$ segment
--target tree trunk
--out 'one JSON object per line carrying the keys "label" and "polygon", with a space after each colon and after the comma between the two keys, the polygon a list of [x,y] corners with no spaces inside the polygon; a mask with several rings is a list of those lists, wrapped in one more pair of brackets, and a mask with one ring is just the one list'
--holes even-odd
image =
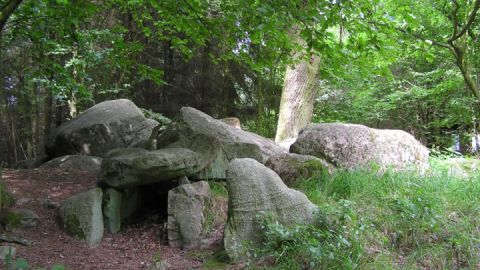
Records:
{"label": "tree trunk", "polygon": [[8,1],[1,7],[0,12],[0,38],[4,27],[9,18],[12,14],[17,8],[23,0],[12,0]]}
{"label": "tree trunk", "polygon": [[458,44],[451,42],[450,44],[452,48],[451,50],[456,60],[456,64],[459,68],[463,77],[465,83],[467,87],[474,96],[480,101],[480,91],[478,88],[477,82],[472,78],[472,74],[471,67],[466,57],[465,53],[467,49],[467,44],[466,40],[462,40],[462,43]]}
{"label": "tree trunk", "polygon": [[264,130],[265,126],[264,125],[264,106],[265,106],[263,94],[262,83],[262,79],[261,74],[258,74],[257,77],[256,89],[257,99],[257,115],[256,128],[258,133],[264,136],[266,134],[262,134]]}
{"label": "tree trunk", "polygon": [[320,60],[319,56],[312,55],[309,61],[303,60],[292,67],[287,67],[284,82],[280,104],[279,116],[275,140],[277,143],[286,139],[297,137],[300,130],[306,126],[310,121],[312,116],[315,99],[317,92],[317,83]]}

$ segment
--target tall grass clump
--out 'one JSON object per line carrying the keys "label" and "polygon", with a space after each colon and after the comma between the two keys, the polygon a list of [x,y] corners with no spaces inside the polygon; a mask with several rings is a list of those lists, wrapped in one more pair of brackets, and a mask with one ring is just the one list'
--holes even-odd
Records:
{"label": "tall grass clump", "polygon": [[[409,172],[398,172],[388,171],[381,174],[372,170],[338,171],[333,176],[302,180],[297,188],[305,193],[313,203],[317,204],[325,221],[323,226],[313,226],[297,225],[287,228],[265,218],[265,243],[263,253],[272,255],[275,259],[273,267],[280,269],[477,269],[480,265],[480,174],[472,174],[468,177],[452,175],[438,160],[432,160],[432,170],[422,175]],[[318,255],[313,257],[314,251],[318,251]]]}

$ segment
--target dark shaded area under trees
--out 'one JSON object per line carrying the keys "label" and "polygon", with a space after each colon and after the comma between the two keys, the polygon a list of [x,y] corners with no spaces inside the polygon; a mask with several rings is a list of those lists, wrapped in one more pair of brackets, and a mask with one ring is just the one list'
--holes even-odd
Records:
{"label": "dark shaded area under trees", "polygon": [[[3,32],[0,60],[2,68],[0,72],[1,84],[1,120],[0,159],[4,165],[11,165],[20,160],[33,158],[43,155],[43,145],[52,129],[92,105],[101,101],[116,98],[130,98],[140,107],[173,117],[182,106],[193,106],[215,117],[238,117],[251,126],[250,120],[259,118],[267,136],[273,137],[273,132],[276,121],[275,116],[268,113],[278,111],[280,80],[281,72],[274,68],[268,71],[257,72],[236,61],[220,58],[227,49],[213,37],[203,47],[192,44],[179,48],[174,45],[179,39],[167,31],[160,35],[153,26],[141,26],[137,18],[144,10],[132,11],[114,1],[99,4],[94,1],[46,1],[42,2],[26,1]],[[154,32],[146,35],[146,27]]]}

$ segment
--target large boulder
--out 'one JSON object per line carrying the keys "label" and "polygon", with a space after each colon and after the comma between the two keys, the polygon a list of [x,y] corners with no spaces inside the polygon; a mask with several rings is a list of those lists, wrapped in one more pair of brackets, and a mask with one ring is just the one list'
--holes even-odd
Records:
{"label": "large boulder", "polygon": [[225,227],[224,238],[224,243],[227,254],[234,260],[240,260],[245,258],[246,244],[250,247],[258,247],[262,241],[262,231],[257,219],[257,215],[262,212],[270,214],[280,223],[284,225],[292,225],[298,223],[312,223],[314,220],[314,213],[318,210],[316,206],[310,202],[303,193],[287,187],[276,173],[255,160],[247,158],[243,159],[235,159],[230,162],[227,173],[227,188],[229,196],[229,205],[227,223]]}
{"label": "large boulder", "polygon": [[136,148],[127,148],[122,150],[118,149],[108,155],[110,157],[103,160],[99,181],[100,186],[107,186],[117,188],[125,188],[157,183],[173,179],[184,176],[189,176],[199,172],[207,166],[211,161],[205,154],[193,151],[186,148],[169,148],[152,151]]}
{"label": "large boulder", "polygon": [[206,204],[210,198],[210,187],[206,181],[202,181],[191,184],[184,184],[169,191],[168,196],[168,240],[170,245],[174,247],[187,247],[197,244],[204,229]]}
{"label": "large boulder", "polygon": [[59,210],[59,214],[63,227],[68,234],[83,240],[90,246],[94,246],[100,242],[103,236],[104,230],[104,226],[102,212],[102,190],[99,188],[95,188],[73,196],[61,203]]}
{"label": "large boulder", "polygon": [[129,100],[125,99],[119,99],[102,102],[88,109],[73,119],[64,123],[54,130],[53,134],[46,143],[46,153],[51,157],[56,157],[65,155],[78,154],[98,156],[104,156],[110,149],[138,146],[145,146],[152,132],[153,128],[157,126],[158,122],[154,120],[145,118],[143,114],[137,106]]}
{"label": "large boulder", "polygon": [[290,152],[299,154],[316,156],[322,158],[339,167],[351,169],[373,165],[378,165],[381,170],[391,168],[398,170],[402,170],[414,168],[424,172],[428,167],[428,161],[429,151],[409,133],[399,130],[381,130],[355,124],[328,123],[324,124],[312,124],[303,129],[296,141],[290,148]]}
{"label": "large boulder", "polygon": [[[183,107],[175,122],[168,127],[157,139],[157,148],[174,147],[181,147],[186,148],[199,147],[203,144],[211,145],[212,140],[215,142],[215,148],[209,152],[213,155],[213,162],[203,171],[196,176],[200,179],[225,179],[229,161],[236,158],[252,158],[264,164],[271,156],[287,152],[283,148],[277,145],[272,141],[255,134],[233,127],[220,120],[217,120],[191,107]],[[208,149],[208,147],[203,147],[203,149]]]}
{"label": "large boulder", "polygon": [[334,171],[334,166],[322,159],[313,156],[288,153],[280,154],[272,157],[266,162],[266,166],[276,172],[287,186],[291,187],[297,184],[298,180],[311,178],[314,177],[320,177],[326,174],[330,174]]}
{"label": "large boulder", "polygon": [[70,171],[85,171],[97,175],[100,171],[101,166],[102,162],[102,158],[92,156],[78,155],[67,155],[65,156],[57,157],[43,164],[38,168],[59,168]]}

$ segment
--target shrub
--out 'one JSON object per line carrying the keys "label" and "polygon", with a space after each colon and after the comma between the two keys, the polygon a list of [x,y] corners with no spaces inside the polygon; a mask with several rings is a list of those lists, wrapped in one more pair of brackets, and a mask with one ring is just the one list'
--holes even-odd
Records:
{"label": "shrub", "polygon": [[480,261],[480,175],[475,173],[466,178],[459,178],[437,171],[425,175],[388,171],[380,175],[373,170],[339,171],[330,177],[306,179],[296,187],[303,191],[312,202],[318,205],[327,220],[328,228],[309,225],[298,225],[287,227],[270,220],[263,223],[265,242],[264,248],[257,254],[270,254],[274,259],[274,267],[278,269],[477,269]]}
{"label": "shrub", "polygon": [[355,269],[361,259],[362,248],[348,232],[341,227],[335,227],[329,226],[324,218],[319,214],[317,214],[315,223],[310,225],[298,224],[290,226],[286,226],[279,223],[273,218],[267,214],[261,214],[257,217],[261,225],[264,235],[264,240],[262,248],[249,252],[256,256],[265,255],[274,257],[274,267],[281,269]]}

